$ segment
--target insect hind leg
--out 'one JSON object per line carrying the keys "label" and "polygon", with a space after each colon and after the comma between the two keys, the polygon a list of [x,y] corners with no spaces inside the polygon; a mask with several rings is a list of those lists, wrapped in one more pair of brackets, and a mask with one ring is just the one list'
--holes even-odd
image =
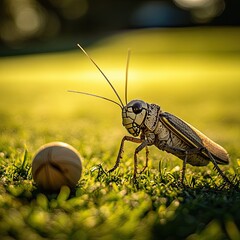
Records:
{"label": "insect hind leg", "polygon": [[185,151],[185,156],[183,164],[182,175],[182,184],[184,185],[185,171],[187,160],[189,155],[193,154],[197,154],[204,151],[206,152],[209,158],[213,164],[214,166],[214,168],[222,178],[226,184],[227,183],[230,186],[234,188],[236,188],[236,184],[235,186],[234,183],[228,179],[228,178],[222,171],[219,167],[216,161],[210,152],[205,148],[194,148],[196,149],[192,149]]}
{"label": "insect hind leg", "polygon": [[230,186],[234,188],[236,187],[233,182],[228,179],[228,178],[222,171],[219,167],[211,153],[206,149],[205,148],[206,152],[211,160],[212,164],[213,162],[214,168],[226,183]]}

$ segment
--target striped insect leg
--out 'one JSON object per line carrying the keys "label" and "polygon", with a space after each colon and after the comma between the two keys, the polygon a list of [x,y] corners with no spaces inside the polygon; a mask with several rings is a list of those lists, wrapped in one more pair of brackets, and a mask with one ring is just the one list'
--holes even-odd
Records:
{"label": "striped insect leg", "polygon": [[234,183],[230,181],[227,177],[222,171],[219,167],[217,163],[216,162],[216,161],[210,152],[206,149],[206,151],[214,166],[214,169],[217,170],[218,173],[228,185],[234,188],[237,187],[233,184]]}
{"label": "striped insect leg", "polygon": [[182,172],[181,181],[182,185],[185,186],[184,183],[186,168],[187,159],[188,155],[186,154],[184,159],[183,162]]}
{"label": "striped insect leg", "polygon": [[[134,155],[134,173],[133,178],[136,179],[137,171],[137,167],[138,163],[137,159],[137,155],[140,151],[146,147],[147,147],[148,142],[146,140],[142,142],[136,149]],[[146,158],[146,163],[147,165],[148,161]]]}
{"label": "striped insect leg", "polygon": [[148,162],[149,158],[148,159],[149,151],[148,146],[145,147],[146,151],[146,158],[145,165],[141,171],[140,170],[139,174],[142,174],[148,166]]}

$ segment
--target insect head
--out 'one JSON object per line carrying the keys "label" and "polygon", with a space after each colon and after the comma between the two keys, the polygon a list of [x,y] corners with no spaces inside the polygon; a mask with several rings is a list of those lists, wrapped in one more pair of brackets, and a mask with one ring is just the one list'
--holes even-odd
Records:
{"label": "insect head", "polygon": [[142,124],[143,124],[148,111],[148,107],[146,102],[139,100],[131,100],[127,105],[122,108],[122,123],[123,125],[131,135],[135,136],[135,137],[139,135],[141,128]]}

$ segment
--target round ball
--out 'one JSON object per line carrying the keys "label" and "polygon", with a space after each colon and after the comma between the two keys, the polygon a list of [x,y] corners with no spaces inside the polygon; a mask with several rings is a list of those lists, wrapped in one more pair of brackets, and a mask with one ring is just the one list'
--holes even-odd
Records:
{"label": "round ball", "polygon": [[61,142],[53,142],[44,145],[39,149],[33,159],[32,164],[32,175],[34,180],[38,186],[40,188],[47,191],[58,191],[64,185],[68,186],[71,188],[75,187],[79,180],[81,176],[82,172],[82,165],[79,153],[73,147],[68,144]]}

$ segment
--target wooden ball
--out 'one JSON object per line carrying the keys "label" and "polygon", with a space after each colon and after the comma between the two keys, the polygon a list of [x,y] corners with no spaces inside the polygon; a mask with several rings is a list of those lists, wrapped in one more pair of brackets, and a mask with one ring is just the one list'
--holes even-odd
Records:
{"label": "wooden ball", "polygon": [[79,153],[73,147],[68,144],[61,142],[53,142],[44,145],[39,149],[33,159],[32,164],[32,175],[34,180],[38,186],[40,188],[47,191],[59,191],[62,186],[65,185],[71,188],[74,188],[78,182],[81,176],[82,172],[82,165]]}

